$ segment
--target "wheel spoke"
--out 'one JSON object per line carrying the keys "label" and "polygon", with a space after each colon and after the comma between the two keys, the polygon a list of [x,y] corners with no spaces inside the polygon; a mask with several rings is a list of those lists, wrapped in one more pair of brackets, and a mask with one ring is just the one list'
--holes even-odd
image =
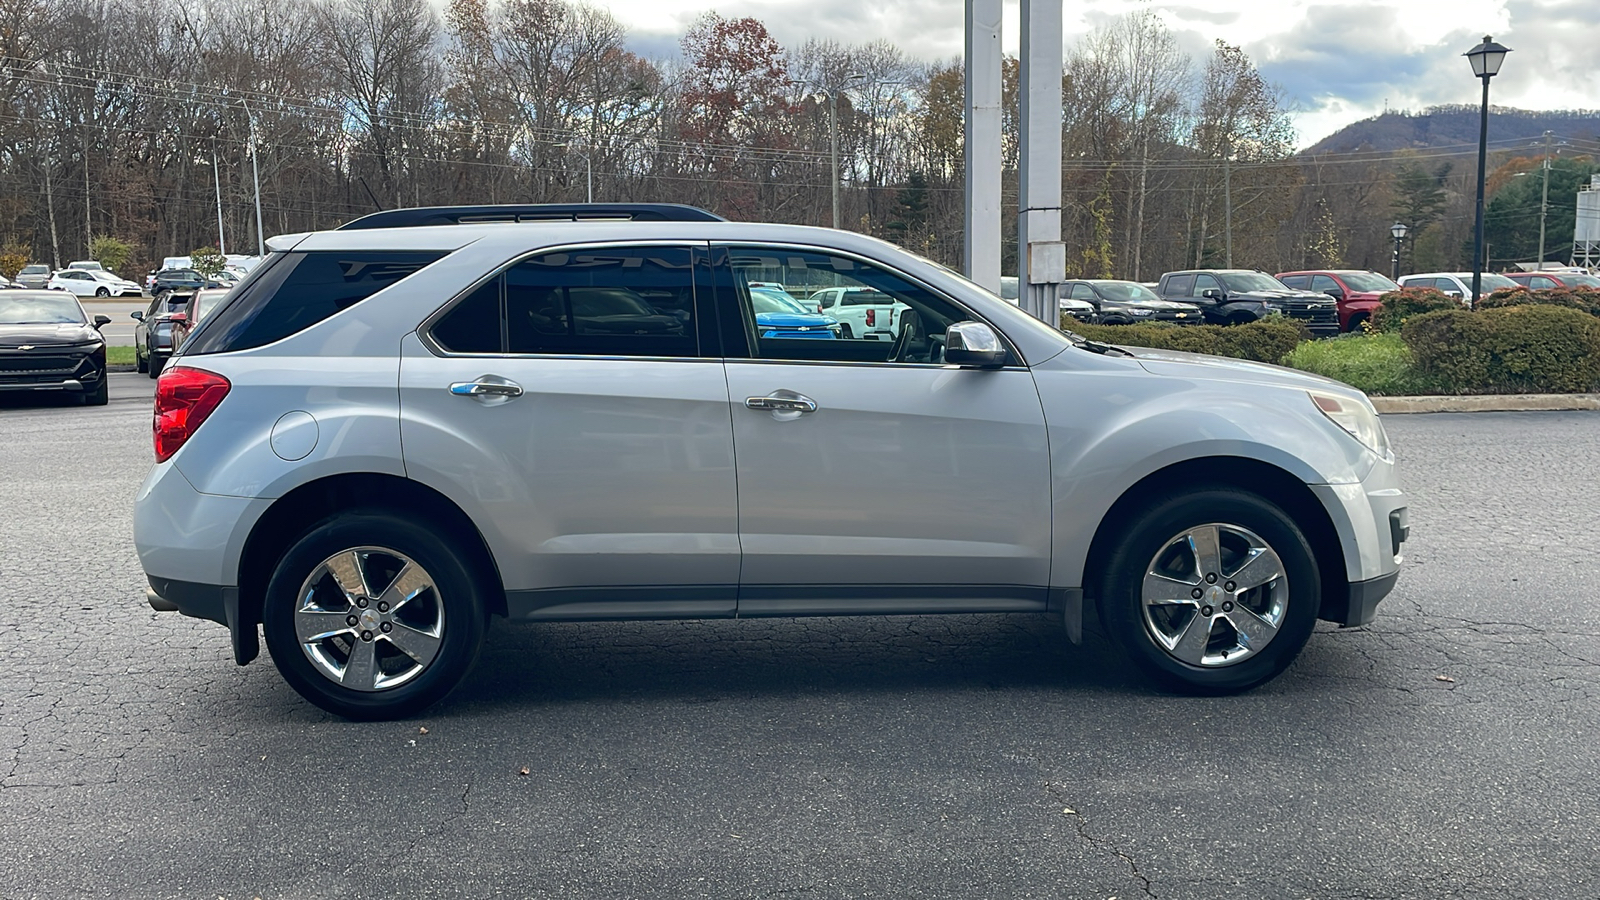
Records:
{"label": "wheel spoke", "polygon": [[1241,592],[1264,585],[1284,575],[1282,563],[1277,554],[1269,548],[1261,548],[1251,550],[1251,558],[1229,578],[1237,584],[1237,590]]}
{"label": "wheel spoke", "polygon": [[1188,542],[1197,566],[1197,578],[1203,578],[1206,574],[1219,572],[1221,565],[1221,553],[1219,529],[1214,525],[1205,525],[1193,529],[1188,536]]}
{"label": "wheel spoke", "polygon": [[296,635],[301,644],[312,644],[340,634],[354,634],[354,629],[347,623],[347,611],[332,611],[313,609],[301,609],[294,612],[294,622]]}
{"label": "wheel spoke", "polygon": [[379,598],[389,604],[391,611],[397,610],[424,591],[434,586],[426,570],[408,561]]}
{"label": "wheel spoke", "polygon": [[1212,618],[1201,615],[1197,610],[1171,649],[1172,654],[1181,661],[1197,666],[1202,664],[1212,629]]}
{"label": "wheel spoke", "polygon": [[1142,598],[1146,604],[1181,605],[1194,606],[1198,605],[1191,592],[1200,584],[1199,580],[1185,581],[1168,577],[1155,572],[1150,572],[1145,575],[1142,586]]}
{"label": "wheel spoke", "polygon": [[371,596],[366,581],[360,553],[353,550],[328,559],[324,565],[345,595],[350,605],[354,605],[357,596]]}
{"label": "wheel spoke", "polygon": [[1273,639],[1278,630],[1277,626],[1253,611],[1241,605],[1236,605],[1234,609],[1226,615],[1230,623],[1238,633],[1240,646],[1253,651],[1258,651]]}
{"label": "wheel spoke", "polygon": [[363,641],[358,638],[353,642],[347,661],[341,674],[340,681],[344,686],[361,690],[373,690],[376,686],[379,674],[375,649],[375,641]]}
{"label": "wheel spoke", "polygon": [[396,622],[392,631],[383,636],[420,666],[427,666],[436,656],[443,641],[439,636]]}

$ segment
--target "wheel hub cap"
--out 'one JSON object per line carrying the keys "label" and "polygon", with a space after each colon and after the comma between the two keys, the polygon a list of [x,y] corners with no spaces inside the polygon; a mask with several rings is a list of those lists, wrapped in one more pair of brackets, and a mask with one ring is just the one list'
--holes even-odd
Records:
{"label": "wheel hub cap", "polygon": [[301,649],[319,675],[346,688],[366,692],[394,689],[419,677],[439,654],[445,625],[444,608],[432,577],[418,563],[396,550],[365,545],[336,553],[314,568],[301,587],[294,613],[294,626]]}
{"label": "wheel hub cap", "polygon": [[1235,525],[1212,523],[1192,528],[1170,538],[1150,561],[1142,584],[1141,603],[1147,634],[1156,645],[1181,663],[1205,668],[1234,665],[1261,651],[1271,642],[1283,624],[1289,601],[1289,587],[1282,561],[1270,545],[1253,532]]}

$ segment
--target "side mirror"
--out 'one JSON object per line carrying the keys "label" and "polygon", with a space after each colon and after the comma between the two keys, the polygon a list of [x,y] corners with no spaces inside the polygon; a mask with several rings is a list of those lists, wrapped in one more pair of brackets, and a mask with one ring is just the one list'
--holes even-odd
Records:
{"label": "side mirror", "polygon": [[143,311],[134,311],[130,314],[130,318],[137,321],[143,321],[145,315]]}
{"label": "side mirror", "polygon": [[1222,299],[1222,293],[1220,290],[1213,288],[1203,289],[1201,296],[1208,299],[1217,300]]}
{"label": "side mirror", "polygon": [[98,329],[111,322],[113,320],[108,316],[102,314],[94,316],[93,323],[94,327]]}
{"label": "side mirror", "polygon": [[1006,360],[1007,351],[999,338],[989,325],[979,322],[967,321],[953,324],[947,329],[945,337],[944,360],[949,364],[982,368],[1002,367]]}
{"label": "side mirror", "polygon": [[1453,290],[1447,290],[1443,292],[1447,297],[1459,300],[1463,297],[1463,293],[1461,291]]}
{"label": "side mirror", "polygon": [[1344,297],[1344,292],[1338,288],[1331,288],[1333,289],[1328,289],[1323,292],[1328,296],[1341,301]]}

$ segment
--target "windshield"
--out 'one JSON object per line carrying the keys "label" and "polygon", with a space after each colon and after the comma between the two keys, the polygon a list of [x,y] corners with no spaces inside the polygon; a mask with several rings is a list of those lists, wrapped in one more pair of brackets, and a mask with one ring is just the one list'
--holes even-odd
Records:
{"label": "windshield", "polygon": [[[1506,276],[1495,273],[1482,273],[1482,290],[1486,292],[1508,288],[1522,287]],[[1471,276],[1469,272],[1463,276],[1463,281],[1470,282]]]}
{"label": "windshield", "polygon": [[0,297],[0,325],[63,324],[84,324],[85,320],[80,306],[71,295],[42,297],[37,295],[26,297]]}
{"label": "windshield", "polygon": [[1110,300],[1126,302],[1138,302],[1155,301],[1160,299],[1156,294],[1141,284],[1135,282],[1119,281],[1096,282],[1095,287],[1102,296]]}
{"label": "windshield", "polygon": [[785,292],[762,288],[753,288],[750,292],[755,313],[773,313],[802,314],[811,313],[799,301]]}
{"label": "windshield", "polygon": [[220,300],[227,296],[227,291],[205,291],[195,297],[195,321],[202,319],[214,308]]}
{"label": "windshield", "polygon": [[122,279],[107,271],[103,270],[93,270],[86,273],[97,280],[108,282],[120,282]]}
{"label": "windshield", "polygon": [[1261,273],[1250,273],[1228,273],[1222,277],[1231,291],[1280,291],[1289,290],[1286,286],[1271,276]]}
{"label": "windshield", "polygon": [[1581,274],[1565,274],[1559,277],[1570,287],[1577,287],[1600,288],[1600,279],[1593,275]]}
{"label": "windshield", "polygon": [[1355,291],[1370,292],[1387,292],[1399,290],[1398,285],[1386,277],[1373,272],[1346,273],[1340,276],[1349,288]]}

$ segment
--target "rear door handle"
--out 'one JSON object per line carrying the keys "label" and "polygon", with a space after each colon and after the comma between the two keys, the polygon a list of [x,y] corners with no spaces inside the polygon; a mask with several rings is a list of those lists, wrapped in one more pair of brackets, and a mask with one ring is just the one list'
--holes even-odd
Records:
{"label": "rear door handle", "polygon": [[521,396],[524,392],[519,384],[504,378],[486,375],[474,381],[453,383],[448,387],[452,395],[479,397],[483,399],[496,398],[510,399]]}
{"label": "rear door handle", "polygon": [[749,409],[779,412],[795,412],[804,413],[815,412],[819,406],[813,399],[802,395],[786,391],[763,397],[750,397],[745,400],[745,404]]}

